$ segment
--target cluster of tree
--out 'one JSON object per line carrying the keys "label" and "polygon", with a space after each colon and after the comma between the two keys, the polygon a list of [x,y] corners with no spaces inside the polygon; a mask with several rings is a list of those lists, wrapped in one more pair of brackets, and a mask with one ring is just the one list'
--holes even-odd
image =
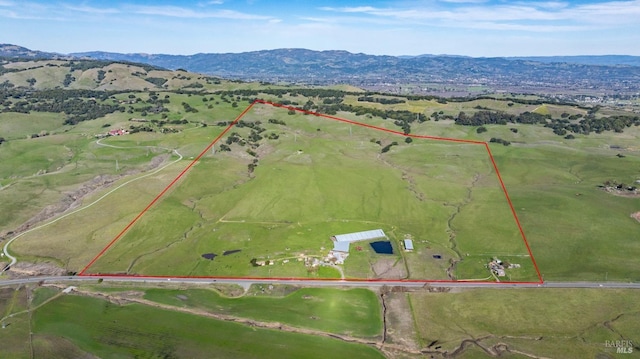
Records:
{"label": "cluster of tree", "polygon": [[[459,125],[477,126],[482,126],[488,124],[494,124],[505,125],[509,123],[534,124],[540,124],[552,129],[554,133],[560,136],[565,136],[570,132],[576,134],[588,134],[592,132],[601,133],[605,131],[623,132],[625,128],[633,126],[640,126],[640,116],[618,115],[595,118],[596,109],[586,116],[577,122],[575,121],[582,116],[575,115],[563,114],[560,119],[555,119],[550,116],[531,112],[524,112],[518,115],[509,114],[499,111],[489,111],[481,110],[470,116],[461,111],[455,119],[455,123]],[[486,128],[478,127],[478,133],[484,132]],[[572,139],[573,136],[564,138]]]}
{"label": "cluster of tree", "polygon": [[152,119],[148,122],[160,128],[167,124],[178,125],[182,125],[187,124],[190,122],[185,119],[166,120],[162,120]]}
{"label": "cluster of tree", "polygon": [[5,89],[0,91],[0,102],[2,106],[2,112],[7,112],[30,113],[31,111],[42,112],[63,113],[67,115],[66,124],[76,124],[80,122],[99,118],[111,113],[118,111],[124,112],[125,108],[119,105],[105,102],[113,92],[82,90],[71,90],[55,89],[39,91],[26,91],[19,89]]}
{"label": "cluster of tree", "polygon": [[356,99],[360,102],[368,102],[384,104],[396,104],[405,103],[406,101],[402,99],[394,98],[377,97],[369,96],[363,96]]}
{"label": "cluster of tree", "polygon": [[[241,146],[247,145],[249,147],[245,151],[253,157],[252,162],[248,164],[247,170],[249,175],[252,174],[259,163],[259,157],[256,151],[255,151],[260,145],[259,141],[263,139],[261,135],[266,129],[262,127],[260,121],[247,121],[241,120],[236,123],[236,128],[242,128],[246,127],[251,129],[245,140],[239,132],[232,132],[227,138],[224,145],[223,143],[220,147],[220,151],[231,151],[230,145],[236,143]],[[278,135],[273,133],[267,138],[272,139],[277,139]],[[274,134],[276,138],[272,138]]]}
{"label": "cluster of tree", "polygon": [[325,99],[324,97],[322,102],[324,105],[339,104],[343,102],[343,98],[341,97],[326,97]]}
{"label": "cluster of tree", "polygon": [[5,89],[9,89],[14,87],[15,85],[8,80],[3,81],[5,82],[0,83],[0,90]]}
{"label": "cluster of tree", "polygon": [[285,121],[276,119],[269,119],[268,122],[272,124],[276,124],[286,126],[286,125]]}
{"label": "cluster of tree", "polygon": [[393,141],[393,142],[387,145],[381,149],[381,153],[385,153],[389,151],[391,148],[392,147],[397,145],[399,144],[395,141]]}
{"label": "cluster of tree", "polygon": [[170,103],[170,95],[166,94],[163,99],[160,99],[157,93],[153,91],[149,92],[149,97],[147,101],[145,102],[160,105],[161,105]]}
{"label": "cluster of tree", "polygon": [[[305,111],[313,111],[330,115],[335,115],[339,111],[351,112],[359,115],[363,115],[367,114],[380,117],[384,119],[395,119],[394,123],[406,134],[411,133],[410,124],[415,121],[422,122],[428,120],[425,115],[404,110],[396,111],[394,110],[376,109],[363,106],[356,106],[344,104],[343,101],[345,95],[362,95],[362,93],[328,89],[315,89],[301,88],[299,89],[263,89],[259,90],[247,89],[243,89],[219,92],[223,96],[257,96],[260,94],[268,94],[275,95],[281,99],[285,94],[293,97],[302,96],[310,98],[302,107]],[[389,95],[375,92],[367,92],[365,95],[360,97],[364,100],[371,100],[378,103],[391,104],[407,102],[403,99],[388,99]],[[287,106],[299,106],[299,102],[284,99],[280,103]],[[412,100],[425,99],[432,99],[437,97],[431,96],[409,96],[406,98]],[[318,98],[322,99],[322,104],[315,104],[312,98]],[[387,98],[372,97],[375,95],[385,95]],[[295,115],[295,110],[290,110],[288,114]]]}
{"label": "cluster of tree", "polygon": [[499,143],[505,145],[503,146],[508,146],[512,143],[510,141],[504,140],[500,138],[491,138],[489,142],[494,143]]}
{"label": "cluster of tree", "polygon": [[248,137],[249,141],[257,144],[258,140],[259,141],[263,138],[260,134],[259,132],[252,128]]}
{"label": "cluster of tree", "polygon": [[39,133],[34,133],[29,136],[32,139],[41,137],[45,137],[49,135],[49,132],[47,131],[42,131]]}
{"label": "cluster of tree", "polygon": [[185,88],[189,88],[200,89],[204,88],[204,86],[203,84],[198,82],[193,82],[195,83],[188,84],[182,87]]}
{"label": "cluster of tree", "polygon": [[207,76],[203,77],[207,84],[219,84],[221,83],[221,79],[219,78]]}
{"label": "cluster of tree", "polygon": [[145,125],[147,124],[138,126],[132,125],[130,125],[129,128],[129,133],[132,134],[139,132],[153,132],[155,131],[154,128],[149,125]]}
{"label": "cluster of tree", "polygon": [[411,131],[410,124],[416,121],[420,123],[427,121],[427,118],[424,114],[411,112],[406,110],[400,110],[378,109],[361,106],[354,106],[346,104],[340,104],[339,107],[341,111],[351,112],[357,115],[370,115],[383,118],[384,119],[394,119],[394,124],[403,129],[405,134],[409,134]]}
{"label": "cluster of tree", "polygon": [[227,138],[225,142],[226,142],[227,145],[232,145],[230,144],[236,143],[242,146],[243,146],[247,143],[246,142],[238,132],[232,132]]}
{"label": "cluster of tree", "polygon": [[0,65],[0,75],[2,75],[6,73],[16,72],[23,71],[23,69],[17,68],[7,68],[2,65]]}
{"label": "cluster of tree", "polygon": [[566,106],[570,106],[582,109],[590,109],[593,107],[587,106],[583,106],[571,101],[565,101],[554,97],[550,97],[531,99],[512,97],[498,98],[490,96],[486,96],[480,95],[481,96],[469,97],[453,97],[446,99],[450,102],[465,102],[477,100],[485,100],[504,101],[508,102],[508,106],[513,106],[514,103],[517,103],[527,105],[540,105],[552,103],[552,104]]}
{"label": "cluster of tree", "polygon": [[167,81],[167,79],[158,77],[146,77],[144,80],[158,87],[162,87]]}
{"label": "cluster of tree", "polygon": [[236,125],[237,128],[240,128],[247,127],[252,129],[259,133],[260,133],[266,130],[261,126],[261,121],[250,121],[240,120]]}
{"label": "cluster of tree", "polygon": [[578,122],[572,122],[566,119],[553,119],[548,123],[544,125],[554,130],[554,133],[563,136],[569,132],[576,134],[584,134],[586,135],[592,132],[599,133],[606,131],[613,131],[619,133],[623,133],[624,129],[633,126],[640,126],[640,116],[619,115],[597,118],[589,115]]}
{"label": "cluster of tree", "polygon": [[294,89],[262,89],[258,90],[254,89],[242,89],[223,91],[219,92],[224,95],[251,97],[255,97],[261,94],[267,94],[274,95],[281,99],[285,94],[294,97],[301,96],[311,98],[342,98],[347,94],[360,94],[362,93],[351,92],[347,92],[339,90],[314,88],[298,88]]}
{"label": "cluster of tree", "polygon": [[68,87],[71,83],[75,81],[77,79],[69,73],[67,74],[66,74],[64,79],[63,81],[63,85],[64,87]]}
{"label": "cluster of tree", "polygon": [[185,102],[182,102],[182,105],[185,111],[185,112],[189,113],[190,112],[195,113],[199,112],[198,110],[194,108],[189,104]]}
{"label": "cluster of tree", "polygon": [[129,66],[135,66],[143,69],[148,72],[154,70],[165,70],[162,68],[151,65],[139,63],[134,63],[123,61],[99,60],[74,60],[66,63],[61,64],[58,66],[65,67],[69,67],[71,71],[80,70],[85,71],[91,69],[98,68],[102,68],[108,66],[112,64],[123,64]]}
{"label": "cluster of tree", "polygon": [[97,77],[97,81],[99,82],[103,81],[106,77],[106,73],[105,71],[101,69],[102,70],[98,70]]}
{"label": "cluster of tree", "polygon": [[546,124],[551,117],[552,116],[529,112],[524,112],[518,115],[510,114],[500,111],[492,111],[482,110],[468,116],[465,112],[460,112],[457,117],[454,118],[456,124],[460,125],[475,126],[480,126],[488,124],[494,124],[505,125],[509,123],[538,124]]}

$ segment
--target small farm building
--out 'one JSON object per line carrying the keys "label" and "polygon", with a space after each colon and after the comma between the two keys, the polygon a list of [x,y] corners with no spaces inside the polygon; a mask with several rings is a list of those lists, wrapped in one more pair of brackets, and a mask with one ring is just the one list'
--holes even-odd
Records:
{"label": "small farm building", "polygon": [[404,242],[404,246],[406,251],[412,251],[414,249],[412,240],[410,239],[405,239]]}

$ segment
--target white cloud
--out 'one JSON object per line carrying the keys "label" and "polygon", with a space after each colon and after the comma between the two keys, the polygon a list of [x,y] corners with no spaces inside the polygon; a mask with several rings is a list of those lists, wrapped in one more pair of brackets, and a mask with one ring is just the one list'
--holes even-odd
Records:
{"label": "white cloud", "polygon": [[106,14],[114,14],[119,13],[121,12],[117,9],[113,8],[102,8],[92,7],[84,5],[79,6],[71,5],[64,5],[65,8],[69,10],[79,12],[91,14],[97,14],[101,15]]}
{"label": "white cloud", "polygon": [[438,0],[445,3],[452,3],[456,4],[463,3],[471,3],[476,4],[485,3],[489,1],[487,0]]}
{"label": "white cloud", "polygon": [[[573,5],[567,2],[553,1],[514,2],[510,3],[486,4],[482,1],[468,0],[440,0],[452,4],[436,6],[390,7],[385,8],[368,6],[354,7],[322,7],[318,9],[328,12],[356,15],[363,17],[377,17],[402,22],[410,21],[416,24],[438,26],[475,27],[477,22],[501,23],[504,28],[519,28],[525,31],[538,31],[573,30],[584,29],[590,25],[601,25],[607,23],[611,25],[637,24],[640,17],[640,0],[618,1],[609,1],[592,4]],[[527,22],[537,22],[535,25]]]}
{"label": "white cloud", "polygon": [[274,18],[269,16],[250,14],[231,10],[198,11],[187,8],[175,6],[130,6],[131,11],[138,14],[162,16],[169,17],[188,18],[196,19],[215,18],[238,20],[271,20]]}

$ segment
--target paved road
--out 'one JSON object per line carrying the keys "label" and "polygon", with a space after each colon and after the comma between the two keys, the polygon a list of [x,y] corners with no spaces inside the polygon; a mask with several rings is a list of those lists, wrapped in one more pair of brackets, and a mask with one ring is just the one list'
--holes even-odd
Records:
{"label": "paved road", "polygon": [[[354,287],[380,287],[384,285],[393,286],[416,287],[423,287],[425,283],[421,282],[372,281],[317,280],[281,279],[232,279],[192,278],[164,278],[96,276],[50,276],[48,277],[33,277],[20,279],[0,280],[0,286],[6,286],[41,282],[52,283],[66,282],[70,283],[95,282],[100,279],[106,282],[151,283],[168,283],[199,284],[203,285],[216,283],[235,284],[243,286],[262,283],[267,284],[286,284],[319,287],[337,287],[341,286]],[[546,282],[542,284],[534,283],[510,283],[464,282],[432,282],[428,284],[434,287],[459,288],[577,288],[640,289],[640,283],[612,282]]]}

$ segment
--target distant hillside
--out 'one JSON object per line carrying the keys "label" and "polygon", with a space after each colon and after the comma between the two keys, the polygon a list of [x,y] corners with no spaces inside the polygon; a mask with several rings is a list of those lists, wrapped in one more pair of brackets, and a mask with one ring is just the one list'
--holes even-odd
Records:
{"label": "distant hillside", "polygon": [[38,58],[61,58],[67,56],[64,55],[53,53],[44,52],[32,50],[17,45],[7,44],[0,44],[0,57],[17,58],[33,59]]}
{"label": "distant hillside", "polygon": [[640,66],[640,56],[618,55],[586,55],[582,56],[548,56],[526,57],[509,57],[506,59],[514,60],[535,61],[545,63],[563,63],[588,65],[607,66]]}
{"label": "distant hillside", "polygon": [[640,66],[629,66],[640,63],[640,57],[622,56],[511,58],[475,58],[459,56],[429,55],[411,57],[379,56],[351,53],[344,51],[315,51],[303,49],[278,49],[240,53],[180,55],[144,54],[124,54],[100,52],[77,53],[72,55],[98,59],[121,60],[143,62],[173,69],[180,68],[195,72],[205,73],[227,78],[273,82],[279,81],[310,84],[348,84],[371,89],[382,89],[404,85],[445,84],[488,86],[495,90],[545,92],[584,91],[616,93],[633,93],[639,90]]}
{"label": "distant hillside", "polygon": [[0,61],[0,88],[25,87],[38,90],[58,88],[92,90],[109,90],[113,91],[128,90],[139,90],[168,89],[172,90],[183,89],[197,90],[218,85],[223,81],[218,78],[181,71],[174,71],[147,64],[138,64],[99,60],[85,60],[43,59],[35,58],[22,60]]}
{"label": "distant hillside", "polygon": [[[277,82],[323,85],[347,84],[372,90],[399,92],[434,93],[465,94],[470,89],[477,91],[501,91],[525,93],[634,94],[640,90],[640,57],[626,56],[533,57],[513,58],[476,58],[460,56],[439,55],[405,56],[378,56],[342,51],[316,51],[304,49],[279,49],[252,52],[182,55],[94,52],[75,53],[68,55],[76,58],[143,63],[170,69],[180,69],[224,78],[251,81]],[[30,50],[17,47],[16,53],[28,54]],[[13,45],[3,45],[7,54]]]}

